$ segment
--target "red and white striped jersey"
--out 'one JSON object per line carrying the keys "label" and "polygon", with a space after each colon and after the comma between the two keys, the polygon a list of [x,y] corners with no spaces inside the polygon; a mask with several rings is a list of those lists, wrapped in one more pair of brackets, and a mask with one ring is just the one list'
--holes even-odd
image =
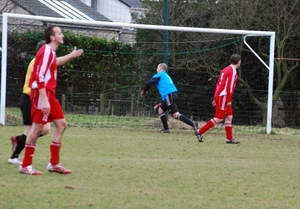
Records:
{"label": "red and white striped jersey", "polygon": [[35,61],[30,80],[29,85],[32,89],[40,89],[44,88],[55,93],[55,90],[57,82],[57,71],[56,54],[54,50],[47,44],[45,44],[37,53],[35,59]]}
{"label": "red and white striped jersey", "polygon": [[225,67],[220,73],[216,86],[214,97],[222,96],[226,96],[226,102],[231,102],[235,87],[236,87],[237,77],[238,79],[238,74],[235,68],[231,65]]}

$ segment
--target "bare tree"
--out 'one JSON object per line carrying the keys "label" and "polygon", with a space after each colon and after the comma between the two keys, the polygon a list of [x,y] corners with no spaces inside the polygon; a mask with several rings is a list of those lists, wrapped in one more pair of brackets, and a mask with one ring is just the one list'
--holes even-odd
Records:
{"label": "bare tree", "polygon": [[[299,45],[298,36],[300,28],[300,0],[291,0],[287,1],[277,0],[272,1],[264,0],[253,0],[249,1],[241,0],[234,0],[232,1],[222,1],[217,5],[213,23],[215,27],[224,27],[232,29],[241,29],[271,31],[276,31],[276,51],[275,53],[278,58],[297,58],[299,51]],[[274,66],[275,76],[275,81],[273,99],[273,105],[280,98],[280,94],[295,71],[299,70],[298,65],[298,61],[292,60],[288,62],[283,59],[277,59]],[[239,82],[248,90],[250,98],[255,104],[259,106],[263,113],[263,123],[266,123],[266,105],[264,101],[253,93],[253,87],[250,80],[243,76],[242,72],[240,72]],[[259,55],[267,60],[269,56],[266,49],[267,43],[262,39],[258,39],[255,43]],[[266,76],[268,75],[263,73],[259,76]],[[260,70],[265,71],[265,68]]]}

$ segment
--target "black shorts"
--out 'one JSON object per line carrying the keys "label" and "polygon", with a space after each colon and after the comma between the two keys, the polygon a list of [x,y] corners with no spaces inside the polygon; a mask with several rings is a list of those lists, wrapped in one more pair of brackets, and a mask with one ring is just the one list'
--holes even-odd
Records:
{"label": "black shorts", "polygon": [[176,101],[177,101],[178,97],[177,92],[173,92],[173,93],[168,94],[165,100],[163,102],[162,100],[161,106],[160,106],[163,111],[169,110],[170,114],[174,114],[174,113],[178,112],[178,109]]}
{"label": "black shorts", "polygon": [[23,93],[20,98],[20,99],[19,103],[20,107],[22,113],[23,125],[32,125],[31,114],[31,105],[30,96],[26,94]]}

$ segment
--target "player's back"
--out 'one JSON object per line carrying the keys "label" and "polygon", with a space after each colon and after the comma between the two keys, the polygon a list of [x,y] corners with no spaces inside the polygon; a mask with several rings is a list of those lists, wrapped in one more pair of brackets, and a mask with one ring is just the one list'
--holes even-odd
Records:
{"label": "player's back", "polygon": [[220,73],[216,87],[215,93],[215,97],[218,96],[228,95],[229,96],[233,94],[234,88],[236,84],[237,76],[238,76],[237,73],[236,69],[235,69],[230,65],[226,67],[220,72]]}

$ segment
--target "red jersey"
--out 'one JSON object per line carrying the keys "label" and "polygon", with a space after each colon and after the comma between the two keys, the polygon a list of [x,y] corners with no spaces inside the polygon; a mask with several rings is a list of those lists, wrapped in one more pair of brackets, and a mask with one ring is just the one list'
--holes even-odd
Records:
{"label": "red jersey", "polygon": [[35,59],[34,65],[31,76],[30,80],[29,85],[32,89],[40,89],[44,88],[51,92],[55,93],[55,90],[57,81],[57,71],[56,54],[54,50],[47,44],[46,44],[41,47],[41,48],[37,53]]}
{"label": "red jersey", "polygon": [[220,73],[217,84],[216,83],[216,88],[215,92],[214,97],[225,96],[226,98],[226,102],[231,102],[234,91],[236,84],[238,76],[236,69],[231,65],[230,65],[226,67],[220,72]]}

